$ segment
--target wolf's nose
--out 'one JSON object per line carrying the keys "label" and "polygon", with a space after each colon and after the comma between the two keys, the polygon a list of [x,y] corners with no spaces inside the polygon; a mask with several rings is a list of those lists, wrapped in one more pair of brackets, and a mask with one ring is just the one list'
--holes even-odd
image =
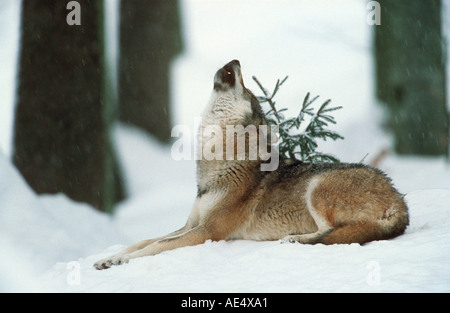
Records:
{"label": "wolf's nose", "polygon": [[235,60],[237,59],[233,60],[230,62],[230,64],[239,66],[240,68],[240,64],[239,60]]}
{"label": "wolf's nose", "polygon": [[240,67],[240,63],[239,60],[235,60],[237,59],[233,60],[226,64],[224,67],[230,66],[232,67],[236,65]]}

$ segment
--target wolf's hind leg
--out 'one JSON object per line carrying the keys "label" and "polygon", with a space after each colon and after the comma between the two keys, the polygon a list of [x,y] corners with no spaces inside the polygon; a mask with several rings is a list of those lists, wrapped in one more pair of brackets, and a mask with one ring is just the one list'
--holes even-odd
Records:
{"label": "wolf's hind leg", "polygon": [[293,243],[297,242],[305,244],[313,244],[320,243],[322,238],[333,231],[333,229],[327,229],[325,230],[319,230],[313,233],[310,233],[298,235],[291,235],[287,236],[282,239],[282,243]]}
{"label": "wolf's hind leg", "polygon": [[321,177],[314,177],[310,182],[308,186],[307,190],[305,194],[306,205],[307,209],[314,221],[317,226],[317,231],[312,233],[290,235],[283,238],[281,242],[298,242],[308,244],[314,244],[319,242],[322,237],[334,230],[333,226],[323,212],[325,211],[323,207],[322,210],[318,210],[317,205],[314,200],[315,198],[315,193],[316,187],[320,185],[321,181]]}
{"label": "wolf's hind leg", "polygon": [[378,223],[364,222],[360,222],[358,223],[353,223],[341,226],[321,233],[317,232],[309,234],[288,236],[284,238],[283,242],[298,242],[306,244],[312,244],[321,243],[326,245],[337,244],[348,244],[355,243],[364,244],[370,241],[388,239],[394,236],[385,233]]}
{"label": "wolf's hind leg", "polygon": [[392,237],[388,234],[386,234],[382,227],[378,223],[370,222],[358,222],[341,226],[337,228],[331,232],[322,237],[319,242],[329,245],[330,244],[348,244],[355,243],[364,244],[370,241],[377,240],[381,240],[388,239]]}

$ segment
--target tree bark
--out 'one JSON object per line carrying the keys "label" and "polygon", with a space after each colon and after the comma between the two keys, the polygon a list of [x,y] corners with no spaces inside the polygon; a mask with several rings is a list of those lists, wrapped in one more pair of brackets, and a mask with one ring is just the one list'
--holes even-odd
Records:
{"label": "tree bark", "polygon": [[182,49],[178,4],[177,0],[154,1],[142,0],[122,0],[120,8],[120,42],[119,65],[119,116],[122,121],[138,127],[153,135],[163,143],[168,143],[171,139],[171,129],[172,125],[170,103],[170,64],[173,59]]}
{"label": "tree bark", "polygon": [[110,139],[111,103],[105,100],[105,63],[103,37],[103,1],[95,0],[78,0],[81,10],[81,25],[68,25],[66,18],[70,11],[65,7],[69,1],[39,0],[24,0],[22,6],[22,22],[20,50],[18,96],[14,128],[14,150],[13,161],[28,183],[38,194],[63,192],[73,200],[89,203],[97,209],[110,212],[114,203],[123,197],[123,188],[118,167]]}
{"label": "tree bark", "polygon": [[376,87],[377,97],[385,104],[387,125],[394,135],[396,151],[401,154],[442,155],[447,154],[449,139],[449,120],[446,105],[446,77],[445,70],[446,52],[444,48],[441,27],[441,0],[412,0],[408,1],[390,0],[380,0],[381,10],[381,25],[375,26],[375,45]]}

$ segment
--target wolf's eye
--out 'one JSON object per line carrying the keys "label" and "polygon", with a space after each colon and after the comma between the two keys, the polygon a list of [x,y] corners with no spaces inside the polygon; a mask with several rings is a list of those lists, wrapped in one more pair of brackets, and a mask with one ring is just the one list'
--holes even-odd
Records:
{"label": "wolf's eye", "polygon": [[231,72],[227,71],[227,75],[231,75]]}

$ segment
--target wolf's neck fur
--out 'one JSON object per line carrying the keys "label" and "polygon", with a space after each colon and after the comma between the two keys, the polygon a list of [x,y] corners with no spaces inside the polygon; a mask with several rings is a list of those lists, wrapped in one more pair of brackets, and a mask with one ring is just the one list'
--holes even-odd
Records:
{"label": "wolf's neck fur", "polygon": [[202,115],[202,121],[203,125],[218,125],[222,126],[231,125],[239,125],[243,124],[247,115],[253,113],[248,101],[241,100],[235,96],[233,92],[229,91],[230,92],[218,94],[214,92],[211,96],[211,98]]}
{"label": "wolf's neck fur", "polygon": [[[206,160],[204,156],[197,162],[197,176],[198,190],[199,194],[213,188],[236,187],[248,184],[249,180],[253,180],[256,173],[260,171],[258,169],[260,162],[259,160],[226,160],[226,144],[227,140],[226,133],[226,125],[233,126],[242,125],[246,122],[246,118],[252,114],[252,110],[249,101],[241,100],[230,90],[229,92],[220,93],[220,94],[213,92],[211,98],[202,115],[202,123],[198,140],[200,141],[197,148],[203,150],[205,145],[211,146],[211,142],[216,147],[222,144],[223,150],[223,159]],[[220,137],[209,131],[205,131],[205,128],[213,126],[222,133]]]}

